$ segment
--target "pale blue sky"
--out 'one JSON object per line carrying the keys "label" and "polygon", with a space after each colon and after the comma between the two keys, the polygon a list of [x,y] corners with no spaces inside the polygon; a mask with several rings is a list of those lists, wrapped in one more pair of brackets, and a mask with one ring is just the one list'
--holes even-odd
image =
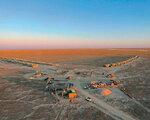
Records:
{"label": "pale blue sky", "polygon": [[[26,37],[32,37],[32,41],[37,41],[38,36],[43,37],[41,36],[46,36],[51,38],[48,44],[50,44],[52,39],[56,37],[61,37],[68,40],[66,41],[71,43],[67,45],[71,48],[71,44],[72,40],[77,39],[79,42],[79,44],[83,44],[86,43],[86,40],[91,41],[91,46],[89,45],[79,45],[80,47],[92,47],[96,46],[92,44],[93,39],[95,43],[103,45],[105,41],[117,43],[116,44],[103,46],[106,47],[150,47],[150,0],[0,0],[0,40],[3,40],[3,43],[7,38],[7,41],[16,39],[21,38],[22,42],[20,44],[25,42],[27,38]],[[57,38],[55,41],[59,43],[64,42],[60,38],[58,42]],[[18,46],[12,45],[11,47],[14,48]],[[98,45],[95,47],[102,47],[101,45],[99,46]],[[25,37],[23,41],[21,37]],[[138,42],[138,45],[135,44]],[[26,47],[24,43],[25,49]],[[55,47],[57,48],[57,44]]]}

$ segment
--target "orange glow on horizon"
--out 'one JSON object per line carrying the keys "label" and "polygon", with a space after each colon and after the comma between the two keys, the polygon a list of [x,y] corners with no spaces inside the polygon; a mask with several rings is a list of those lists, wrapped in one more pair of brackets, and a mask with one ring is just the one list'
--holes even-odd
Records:
{"label": "orange glow on horizon", "polygon": [[67,48],[65,49],[72,48],[118,48],[131,47],[129,48],[136,47],[149,47],[150,43],[150,41],[148,40],[128,40],[124,40],[104,39],[100,39],[88,38],[90,39],[84,38],[69,37],[59,36],[60,37],[56,36],[35,36],[19,35],[15,35],[5,36],[4,35],[0,37],[0,49],[48,49]]}

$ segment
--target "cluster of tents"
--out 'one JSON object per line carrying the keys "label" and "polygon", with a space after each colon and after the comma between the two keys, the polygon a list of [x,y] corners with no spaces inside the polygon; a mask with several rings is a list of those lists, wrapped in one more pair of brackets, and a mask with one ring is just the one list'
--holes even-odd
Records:
{"label": "cluster of tents", "polygon": [[76,88],[73,87],[65,89],[62,93],[62,96],[65,97],[69,98],[70,102],[72,102],[76,97],[77,99],[78,94],[77,96],[77,92]]}
{"label": "cluster of tents", "polygon": [[88,89],[93,89],[102,88],[113,87],[117,87],[118,85],[118,83],[116,81],[112,80],[108,81],[110,82],[97,82],[93,81],[83,88]]}
{"label": "cluster of tents", "polygon": [[134,60],[138,58],[139,58],[139,56],[135,56],[127,60],[115,63],[108,64],[104,64],[103,67],[113,67],[120,66],[124,64],[126,64],[133,61]]}
{"label": "cluster of tents", "polygon": [[71,103],[77,96],[77,91],[73,83],[69,82],[68,80],[70,77],[67,77],[68,79],[63,80],[56,79],[52,77],[48,77],[45,79],[46,83],[46,88],[47,90],[45,91],[48,91],[52,94],[56,94],[60,95],[65,98],[68,98]]}

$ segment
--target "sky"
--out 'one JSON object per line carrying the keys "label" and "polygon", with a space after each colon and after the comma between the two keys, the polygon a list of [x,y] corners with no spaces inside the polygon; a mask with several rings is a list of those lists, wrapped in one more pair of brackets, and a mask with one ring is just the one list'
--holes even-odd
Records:
{"label": "sky", "polygon": [[90,48],[150,48],[150,0],[0,0],[0,49],[53,49]]}

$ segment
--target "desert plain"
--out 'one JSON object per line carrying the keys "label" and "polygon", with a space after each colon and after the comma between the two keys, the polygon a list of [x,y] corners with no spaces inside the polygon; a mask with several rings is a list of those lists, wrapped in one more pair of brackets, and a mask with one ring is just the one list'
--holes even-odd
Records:
{"label": "desert plain", "polygon": [[[67,50],[61,49],[63,50],[1,50],[0,53],[0,120],[149,120],[150,118],[150,49],[81,49]],[[77,94],[77,97],[71,100],[66,96],[62,96],[63,92],[71,82]],[[110,67],[105,67],[106,64],[112,64],[114,63],[118,64]],[[102,94],[106,89],[110,91],[110,94]],[[47,83],[50,78],[53,85]],[[112,81],[116,83],[115,85],[109,85]],[[55,88],[55,94],[52,90],[52,87]],[[96,87],[97,83],[102,85]],[[123,61],[128,61],[121,64],[119,64]],[[35,67],[31,65],[37,65]]]}

